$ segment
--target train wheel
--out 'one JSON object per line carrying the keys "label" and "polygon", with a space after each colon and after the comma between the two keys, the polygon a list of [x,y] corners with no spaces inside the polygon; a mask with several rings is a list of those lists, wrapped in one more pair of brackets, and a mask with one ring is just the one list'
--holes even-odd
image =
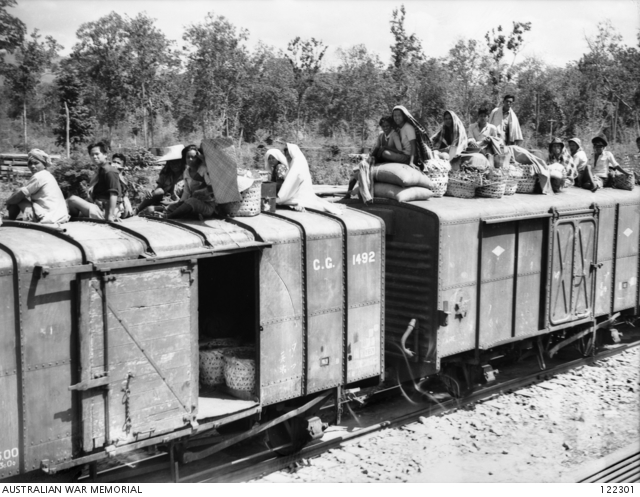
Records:
{"label": "train wheel", "polygon": [[464,386],[465,382],[462,376],[460,367],[454,366],[448,366],[441,372],[439,376],[447,391],[453,398],[459,398],[463,396],[465,388]]}
{"label": "train wheel", "polygon": [[295,417],[285,421],[266,430],[266,443],[269,448],[279,454],[284,456],[293,454],[299,451],[313,439],[321,438],[327,425],[320,420],[320,418],[314,416],[310,418]]}

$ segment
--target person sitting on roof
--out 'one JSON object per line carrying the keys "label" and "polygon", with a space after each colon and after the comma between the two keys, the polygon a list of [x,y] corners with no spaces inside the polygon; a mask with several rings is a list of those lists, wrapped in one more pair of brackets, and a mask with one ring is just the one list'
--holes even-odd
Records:
{"label": "person sitting on roof", "polygon": [[[563,184],[556,184],[554,175],[552,177],[552,185],[555,191],[571,186],[573,186],[578,171],[574,169],[570,156],[566,149],[562,140],[558,138],[554,138],[549,144],[548,149],[549,153],[546,165],[551,166],[557,163],[561,168],[563,179]],[[550,171],[555,168],[549,167]]]}
{"label": "person sitting on roof", "polygon": [[300,149],[296,144],[287,143],[284,153],[288,160],[290,167],[276,200],[277,205],[283,205],[288,206],[298,211],[304,211],[306,208],[315,209],[339,215],[343,212],[334,204],[322,199],[315,195],[313,188],[312,179],[307,161]]}
{"label": "person sitting on roof", "polygon": [[289,170],[289,167],[287,159],[279,149],[274,148],[267,151],[264,157],[264,169],[270,172],[270,181],[275,182],[276,184],[276,192],[279,191]]}
{"label": "person sitting on roof", "polygon": [[[399,153],[402,149],[401,139],[398,133],[394,128],[394,122],[392,117],[384,116],[379,121],[379,125],[383,131],[378,136],[370,154],[368,163],[372,166],[379,163],[389,162],[389,159],[382,154],[387,150],[393,153]],[[360,166],[359,165],[353,168],[347,191],[346,198],[349,198],[353,189],[358,181]]]}
{"label": "person sitting on roof", "polygon": [[185,170],[187,165],[180,152],[185,148],[180,145],[180,150],[177,150],[178,146],[170,148],[176,149],[177,158],[173,158],[176,156],[170,155],[160,173],[154,190],[145,190],[142,195],[143,199],[134,211],[136,215],[142,213],[149,214],[156,212],[164,212],[167,206],[180,200],[183,191],[184,183],[183,179]]}
{"label": "person sitting on roof", "polygon": [[202,155],[196,145],[189,145],[182,150],[183,161],[186,165],[183,175],[184,187],[180,201],[171,204],[165,209],[166,218],[171,219],[197,216],[210,217],[216,212],[216,205],[213,193],[212,185],[210,176]]}
{"label": "person sitting on roof", "polygon": [[446,110],[443,116],[443,123],[441,128],[431,139],[435,150],[448,154],[448,160],[452,159],[460,155],[467,147],[468,140],[464,125],[457,115],[453,111]]}
{"label": "person sitting on roof", "polygon": [[416,167],[415,161],[417,156],[416,139],[416,133],[414,127],[400,106],[397,106],[393,108],[392,116],[400,137],[400,145],[401,147],[399,151],[393,151],[388,149],[383,150],[380,158],[386,161],[407,164],[412,167]]}
{"label": "person sitting on roof", "polygon": [[580,139],[573,137],[568,142],[568,146],[570,153],[570,157],[571,167],[575,174],[576,182],[577,184],[577,180],[581,175],[584,169],[588,163],[588,159],[586,154],[582,148]]}
{"label": "person sitting on roof", "polygon": [[383,155],[385,149],[395,153],[402,151],[402,146],[401,139],[398,133],[394,128],[394,122],[392,117],[384,116],[379,121],[379,125],[382,131],[378,136],[370,155],[373,159],[374,162],[389,162]]}
{"label": "person sitting on roof", "polygon": [[483,107],[478,110],[476,123],[472,123],[469,127],[468,134],[469,140],[473,139],[480,148],[483,148],[487,145],[491,138],[498,138],[499,136],[498,130],[496,126],[488,122],[489,113],[488,109]]}
{"label": "person sitting on roof", "polygon": [[67,222],[70,218],[64,196],[54,176],[47,170],[51,165],[51,159],[46,153],[38,149],[32,149],[28,155],[28,167],[33,175],[25,185],[14,192],[6,201],[9,220],[15,220],[21,212],[23,221],[54,224]]}
{"label": "person sitting on roof", "polygon": [[74,195],[67,199],[67,206],[72,217],[86,217],[94,219],[105,219],[110,222],[119,221],[123,213],[122,193],[120,183],[120,177],[117,169],[111,165],[107,159],[107,148],[103,141],[88,145],[88,152],[93,162],[98,168],[90,183],[89,194],[89,201]]}
{"label": "person sitting on roof", "polygon": [[122,153],[117,153],[112,156],[111,164],[118,170],[119,174],[123,206],[122,219],[133,216],[133,211],[130,200],[128,196],[130,189],[129,179],[127,175],[128,168],[126,166],[126,158]]}
{"label": "person sitting on roof", "polygon": [[593,163],[586,166],[583,170],[579,181],[583,189],[594,191],[598,189],[609,185],[609,176],[612,170],[618,170],[625,174],[630,174],[622,169],[611,152],[604,150],[608,144],[607,140],[604,134],[600,133],[591,140],[594,148]]}
{"label": "person sitting on roof", "polygon": [[520,146],[523,140],[523,136],[518,119],[512,108],[515,98],[513,95],[505,95],[503,99],[503,103],[502,107],[496,107],[491,113],[489,119],[489,123],[495,125],[501,137],[504,141],[506,145],[515,145]]}

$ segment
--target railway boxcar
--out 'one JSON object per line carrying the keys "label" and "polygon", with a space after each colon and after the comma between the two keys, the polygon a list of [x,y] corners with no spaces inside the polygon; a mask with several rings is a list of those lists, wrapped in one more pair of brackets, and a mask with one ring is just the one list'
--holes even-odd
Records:
{"label": "railway boxcar", "polygon": [[[51,473],[145,446],[180,442],[184,462],[207,456],[220,447],[190,450],[189,438],[244,418],[258,420],[265,407],[293,399],[299,407],[288,415],[305,414],[304,406],[315,406],[342,387],[364,380],[379,381],[382,371],[382,315],[384,224],[375,216],[348,209],[340,220],[317,212],[265,215],[233,221],[182,222],[135,218],[120,223],[70,222],[60,230],[30,223],[6,222],[0,228],[0,290],[3,296],[0,318],[0,395],[3,415],[0,421],[0,479],[41,468]],[[222,390],[211,391],[199,388],[199,341],[231,337],[256,349],[256,386],[252,395],[239,399]],[[368,264],[348,265],[352,251],[375,252]],[[240,440],[286,419],[286,415],[235,436]],[[349,317],[361,309],[374,310],[363,316]],[[357,290],[357,280],[371,284],[365,289]]]}
{"label": "railway boxcar", "polygon": [[[494,199],[462,199],[447,197],[407,203],[378,199],[368,206],[350,201],[350,205],[381,217],[386,223],[386,355],[400,364],[410,362],[413,376],[424,376],[441,371],[441,361],[475,364],[491,378],[490,357],[483,353],[505,344],[534,345],[543,365],[543,354],[558,345],[555,332],[580,329],[585,334],[619,311],[638,309],[638,250],[640,226],[640,187],[632,191],[605,189],[594,193],[574,187],[559,195],[517,195]],[[405,331],[411,319],[418,320],[411,337]]]}

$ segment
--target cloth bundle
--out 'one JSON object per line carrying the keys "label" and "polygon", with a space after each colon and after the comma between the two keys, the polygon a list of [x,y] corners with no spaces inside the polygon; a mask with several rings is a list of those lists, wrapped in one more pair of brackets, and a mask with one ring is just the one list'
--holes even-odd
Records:
{"label": "cloth bundle", "polygon": [[549,194],[553,193],[548,168],[544,160],[538,157],[531,152],[519,146],[512,145],[510,146],[505,146],[505,152],[514,158],[517,163],[531,165],[534,172],[537,176],[543,194]]}

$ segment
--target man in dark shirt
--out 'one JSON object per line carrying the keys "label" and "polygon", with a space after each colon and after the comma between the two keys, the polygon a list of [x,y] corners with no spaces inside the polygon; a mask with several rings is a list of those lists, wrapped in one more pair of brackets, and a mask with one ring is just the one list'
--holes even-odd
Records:
{"label": "man in dark shirt", "polygon": [[102,142],[89,145],[88,151],[93,162],[98,168],[96,175],[91,180],[89,196],[89,201],[73,196],[68,199],[67,203],[71,216],[78,216],[99,219],[105,219],[112,222],[119,220],[121,213],[120,205],[122,197],[119,174],[118,170],[107,161],[107,146]]}

